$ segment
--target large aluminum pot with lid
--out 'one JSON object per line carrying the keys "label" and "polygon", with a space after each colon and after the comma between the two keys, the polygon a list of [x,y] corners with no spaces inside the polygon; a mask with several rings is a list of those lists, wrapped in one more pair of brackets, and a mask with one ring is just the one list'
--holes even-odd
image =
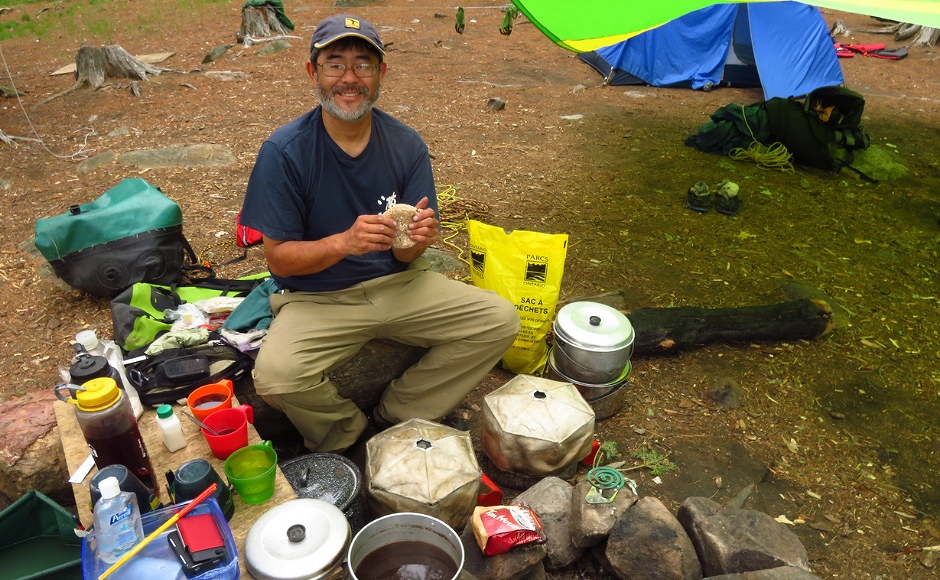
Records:
{"label": "large aluminum pot with lid", "polygon": [[555,342],[554,363],[556,370],[565,376],[580,382],[594,384],[609,383],[622,375],[632,355],[634,342],[634,330],[626,316],[612,307],[596,302],[582,301],[566,304],[558,313],[553,324]]}
{"label": "large aluminum pot with lid", "polygon": [[264,513],[251,527],[245,540],[245,555],[248,572],[257,580],[337,580],[345,576],[346,572],[342,565],[351,536],[349,524],[343,512],[333,504],[319,499],[301,498],[283,503]]}

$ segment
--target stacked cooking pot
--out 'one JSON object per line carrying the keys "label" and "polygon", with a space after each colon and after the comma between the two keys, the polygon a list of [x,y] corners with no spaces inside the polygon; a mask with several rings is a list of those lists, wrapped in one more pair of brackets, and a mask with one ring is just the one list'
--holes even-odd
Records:
{"label": "stacked cooking pot", "polygon": [[632,369],[631,363],[634,341],[633,327],[625,315],[610,306],[594,302],[582,301],[570,303],[560,309],[553,324],[554,344],[549,353],[547,374],[550,378],[572,383],[594,410],[597,419],[604,419],[616,413],[622,404],[625,387]]}

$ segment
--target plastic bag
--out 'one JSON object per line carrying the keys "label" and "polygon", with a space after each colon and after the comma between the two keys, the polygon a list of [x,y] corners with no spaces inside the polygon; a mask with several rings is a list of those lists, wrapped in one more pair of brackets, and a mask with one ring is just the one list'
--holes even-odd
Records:
{"label": "plastic bag", "polygon": [[518,311],[522,325],[514,342],[502,360],[503,367],[517,374],[540,374],[547,362],[548,348],[545,338],[551,326],[558,300],[566,255],[568,238],[567,234],[550,234],[519,230],[507,234],[502,228],[468,219],[467,224],[469,240],[472,282],[479,288],[492,290],[512,302]]}

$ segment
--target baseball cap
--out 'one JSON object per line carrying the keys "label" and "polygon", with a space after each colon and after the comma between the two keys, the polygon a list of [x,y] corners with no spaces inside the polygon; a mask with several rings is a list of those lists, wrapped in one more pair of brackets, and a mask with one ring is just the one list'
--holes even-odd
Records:
{"label": "baseball cap", "polygon": [[385,54],[385,47],[373,25],[364,20],[352,15],[339,15],[326,18],[319,24],[311,39],[311,50],[320,49],[339,39],[347,37],[358,37],[368,42],[376,48],[380,53]]}

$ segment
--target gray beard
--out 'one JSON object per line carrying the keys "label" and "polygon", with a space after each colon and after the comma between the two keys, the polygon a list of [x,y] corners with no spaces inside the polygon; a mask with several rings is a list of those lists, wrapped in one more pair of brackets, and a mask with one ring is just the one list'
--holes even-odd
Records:
{"label": "gray beard", "polygon": [[365,99],[358,109],[351,112],[344,110],[336,104],[332,91],[328,93],[322,89],[318,82],[315,88],[316,95],[319,100],[322,107],[326,112],[343,121],[352,122],[360,120],[366,116],[373,108],[380,95],[381,89],[381,84],[377,85],[374,92],[371,96],[367,94]]}

